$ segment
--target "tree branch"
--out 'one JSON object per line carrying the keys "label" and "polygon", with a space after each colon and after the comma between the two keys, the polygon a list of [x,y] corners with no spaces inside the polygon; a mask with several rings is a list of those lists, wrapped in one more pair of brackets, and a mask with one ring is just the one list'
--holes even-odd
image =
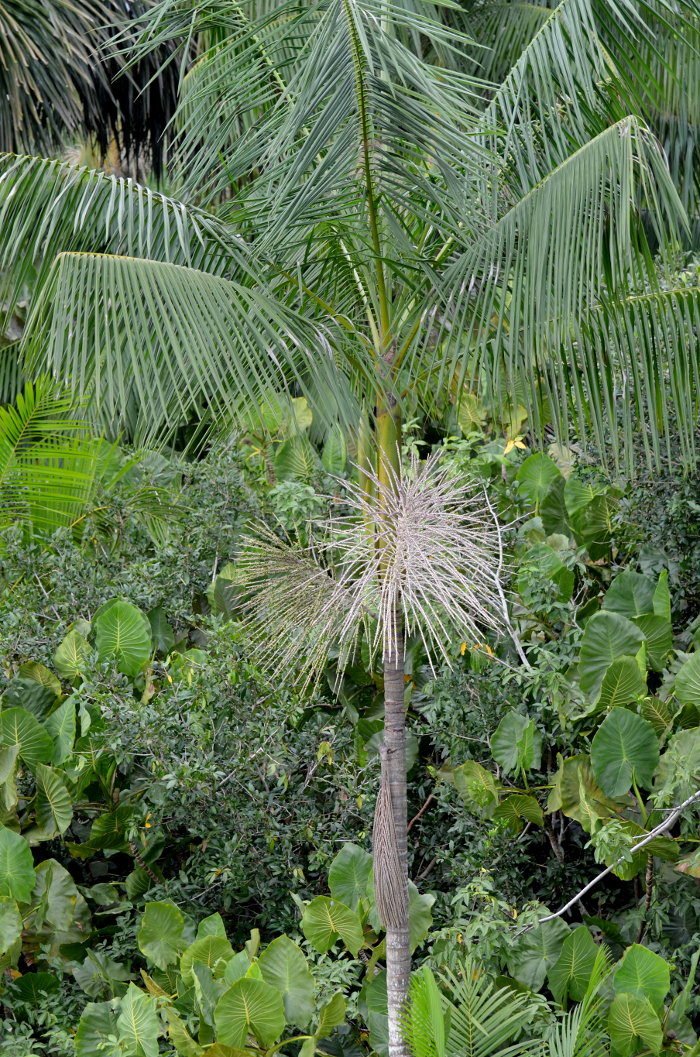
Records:
{"label": "tree branch", "polygon": [[[630,848],[631,855],[638,852],[671,827],[687,807],[700,800],[700,790],[698,790],[681,804],[673,808],[666,819],[652,830],[641,840]],[[624,856],[620,856],[615,862],[602,871],[577,893],[563,906],[557,911],[538,919],[538,925],[562,916],[575,904],[580,900],[605,877],[612,872],[617,865],[624,860]],[[535,927],[535,925],[530,925],[520,931],[525,932]]]}

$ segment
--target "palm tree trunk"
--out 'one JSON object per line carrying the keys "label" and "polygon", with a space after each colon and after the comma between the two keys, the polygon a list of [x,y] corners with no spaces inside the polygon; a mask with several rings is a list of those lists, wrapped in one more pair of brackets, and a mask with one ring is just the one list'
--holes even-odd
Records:
{"label": "palm tree trunk", "polygon": [[[401,1022],[407,1001],[411,966],[410,959],[408,905],[406,750],[406,728],[404,698],[404,662],[402,629],[397,626],[394,649],[384,656],[384,699],[385,703],[383,781],[387,783],[390,795],[398,855],[401,868],[401,889],[398,902],[398,913],[386,927],[386,957],[388,1013],[388,1041],[389,1057],[408,1057],[408,1048],[403,1037]],[[395,613],[395,619],[399,624],[400,616]]]}

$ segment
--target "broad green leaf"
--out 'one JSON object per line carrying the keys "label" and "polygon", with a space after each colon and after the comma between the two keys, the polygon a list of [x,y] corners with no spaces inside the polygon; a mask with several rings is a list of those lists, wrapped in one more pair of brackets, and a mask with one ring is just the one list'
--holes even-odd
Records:
{"label": "broad green leaf", "polygon": [[227,988],[226,981],[219,976],[215,978],[211,968],[207,965],[196,961],[192,966],[188,978],[192,984],[200,1019],[212,1028],[214,1024],[214,1010],[221,996]]}
{"label": "broad green leaf", "polygon": [[91,923],[89,910],[70,873],[55,859],[43,860],[35,870],[35,882],[31,899],[33,911],[30,921],[31,926],[36,930],[44,929],[55,938],[57,933],[65,933],[60,942],[83,940]]}
{"label": "broad green leaf", "polygon": [[621,961],[615,971],[612,978],[613,987],[616,993],[626,992],[642,999],[647,999],[659,1014],[670,987],[670,968],[665,959],[640,944],[634,944],[626,950]]}
{"label": "broad green leaf", "polygon": [[673,722],[673,712],[668,702],[663,701],[656,697],[650,697],[642,702],[640,708],[640,713],[644,719],[650,722],[656,733],[660,739],[669,729]]}
{"label": "broad green leaf", "polygon": [[553,481],[544,498],[539,505],[539,512],[545,533],[549,537],[557,535],[565,539],[568,545],[570,538],[570,531],[564,497],[565,481],[563,475],[553,480]]}
{"label": "broad green leaf", "polygon": [[537,926],[533,929],[522,934],[513,940],[508,961],[509,974],[535,992],[540,990],[550,969],[559,958],[563,945],[570,932],[569,927],[559,919],[554,919]]}
{"label": "broad green leaf", "polygon": [[302,917],[301,925],[304,935],[321,954],[333,947],[340,937],[350,952],[356,957],[363,942],[363,935],[360,920],[357,914],[347,906],[332,898],[324,896],[318,896],[305,906]]}
{"label": "broad green leaf", "polygon": [[161,1027],[161,1023],[157,1013],[156,999],[140,990],[132,982],[121,1000],[121,1007],[117,1022],[118,1037],[123,1047],[124,1054],[136,1057],[158,1057],[159,1050],[158,1039]]}
{"label": "broad green leaf", "polygon": [[509,822],[514,832],[518,833],[522,829],[523,821],[530,822],[537,825],[544,825],[544,818],[542,809],[536,799],[529,795],[516,793],[508,796],[499,804],[494,813],[494,819],[504,819]]}
{"label": "broad green leaf", "polygon": [[53,740],[51,763],[55,766],[59,766],[67,760],[73,749],[76,732],[76,708],[73,696],[68,696],[60,706],[45,719],[44,726]]}
{"label": "broad green leaf", "polygon": [[215,1020],[218,1042],[237,1048],[243,1047],[248,1034],[253,1034],[263,1047],[268,1047],[278,1040],[285,1028],[285,1013],[282,995],[280,991],[263,981],[243,978],[231,985],[220,998],[215,1009]]}
{"label": "broad green leaf", "polygon": [[412,952],[425,940],[432,924],[432,907],[435,901],[435,896],[429,893],[421,894],[414,883],[410,879],[408,884],[409,896],[409,945]]}
{"label": "broad green leaf", "polygon": [[165,656],[171,652],[175,645],[175,637],[172,629],[168,621],[166,613],[162,606],[157,606],[149,611],[147,615],[151,630],[153,644],[156,651]]}
{"label": "broad green leaf", "polygon": [[700,726],[679,731],[670,738],[665,751],[660,759],[655,778],[655,792],[665,792],[672,802],[683,801],[697,789],[700,772]]}
{"label": "broad green leaf", "polygon": [[49,839],[66,831],[73,817],[72,799],[61,772],[37,762],[35,769],[37,793],[36,798],[36,822],[41,834],[41,839]]}
{"label": "broad green leaf", "polygon": [[77,629],[69,631],[56,651],[53,660],[55,668],[62,677],[72,682],[86,672],[91,651],[89,643]]}
{"label": "broad green leaf", "polygon": [[606,819],[617,813],[625,806],[622,802],[608,798],[596,781],[588,756],[580,755],[564,760],[559,756],[559,767],[554,777],[548,803],[548,812],[560,810],[568,817],[575,819],[589,833],[593,831],[600,819]]}
{"label": "broad green leaf", "polygon": [[520,491],[524,498],[538,511],[541,503],[544,499],[552,484],[561,474],[559,469],[550,457],[543,453],[535,453],[524,460],[516,476]]}
{"label": "broad green leaf", "polygon": [[493,774],[475,761],[470,760],[453,768],[443,768],[440,772],[440,776],[454,786],[469,808],[476,814],[485,818],[491,818],[498,803],[498,788]]}
{"label": "broad green leaf", "polygon": [[179,1057],[200,1057],[204,1052],[204,1048],[194,1040],[187,1030],[185,1024],[172,1007],[165,1007],[165,1014],[168,1024],[168,1035]]}
{"label": "broad green leaf", "polygon": [[306,435],[299,434],[289,438],[282,443],[276,452],[273,463],[275,474],[280,481],[291,480],[310,481],[319,467],[319,461],[316,451]]}
{"label": "broad green leaf", "polygon": [[137,941],[139,948],[146,958],[160,969],[165,970],[176,961],[184,945],[183,941],[184,919],[180,911],[174,904],[165,902],[148,902],[145,908],[137,935]]}
{"label": "broad green leaf", "polygon": [[328,1037],[333,1030],[344,1023],[346,1010],[346,1002],[345,998],[341,992],[337,992],[325,1005],[321,1007],[318,1024],[315,1034],[318,1040]]}
{"label": "broad green leaf", "polygon": [[0,825],[0,896],[9,896],[21,903],[26,903],[30,901],[35,882],[35,877],[32,853],[28,842],[20,835]]}
{"label": "broad green leaf", "polygon": [[0,822],[13,811],[17,802],[16,774],[19,756],[19,744],[14,744],[0,749]]}
{"label": "broad green leaf", "polygon": [[669,618],[656,615],[645,615],[634,619],[634,623],[640,630],[644,636],[646,645],[646,653],[649,664],[656,671],[663,671],[666,666],[672,650],[672,627]]}
{"label": "broad green leaf", "polygon": [[35,661],[28,661],[21,664],[18,673],[22,678],[30,679],[50,689],[53,693],[54,697],[59,697],[62,693],[60,681],[45,665]]}
{"label": "broad green leaf", "polygon": [[213,972],[215,976],[223,976],[227,962],[233,957],[233,948],[227,939],[217,935],[207,935],[194,941],[183,953],[180,960],[180,969],[184,980],[187,985],[192,984],[192,967],[196,964],[202,964],[208,966]]}
{"label": "broad green leaf", "polygon": [[662,1027],[658,1017],[648,999],[641,999],[633,995],[623,993],[616,996],[610,1008],[608,1016],[608,1032],[616,1052],[621,1057],[630,1057],[644,1049],[656,1055],[660,1053],[663,1039]]}
{"label": "broad green leaf", "polygon": [[594,703],[598,700],[604,676],[611,664],[622,656],[636,656],[643,644],[644,638],[642,632],[628,619],[615,613],[601,612],[590,617],[585,626],[581,644],[579,667],[581,689]]}
{"label": "broad green leaf", "polygon": [[659,744],[652,725],[635,713],[623,708],[613,708],[596,732],[591,745],[591,761],[596,778],[604,792],[611,797],[618,797],[628,793],[634,781],[637,785],[649,788],[659,760]]}
{"label": "broad green leaf", "polygon": [[227,939],[225,926],[220,914],[218,912],[210,915],[201,920],[198,924],[196,938],[199,939],[209,935],[214,935]]}
{"label": "broad green leaf", "polygon": [[356,912],[360,900],[366,898],[368,882],[372,868],[372,856],[366,851],[353,843],[347,843],[335,857],[330,866],[328,878],[328,886],[333,897]]}
{"label": "broad green leaf", "polygon": [[657,585],[655,589],[653,601],[653,610],[654,614],[671,622],[671,604],[670,591],[668,585],[668,571],[665,569],[660,573]]}
{"label": "broad green leaf", "polygon": [[15,708],[0,712],[0,747],[15,745],[19,745],[19,756],[31,770],[39,762],[48,763],[53,753],[53,747],[51,739],[48,733],[32,714],[21,708]]}
{"label": "broad green leaf", "polygon": [[322,454],[322,463],[328,473],[337,477],[342,475],[345,469],[347,461],[347,445],[344,432],[340,425],[336,424],[329,432],[324,444]]}
{"label": "broad green leaf", "polygon": [[8,895],[1,895],[0,900],[0,956],[6,954],[17,940],[21,938],[23,926],[22,919],[16,900]]}
{"label": "broad green leaf", "polygon": [[207,599],[214,613],[230,617],[240,603],[240,593],[236,583],[236,566],[231,562],[225,564],[207,590]]}
{"label": "broad green leaf", "polygon": [[526,603],[530,601],[529,589],[532,575],[531,570],[536,571],[538,577],[550,580],[558,587],[558,599],[565,602],[572,597],[574,582],[574,572],[565,565],[557,551],[547,543],[541,541],[529,548],[521,558],[519,571],[516,580],[517,589]]}
{"label": "broad green leaf", "polygon": [[539,767],[541,759],[542,737],[534,721],[512,710],[503,717],[490,739],[491,752],[494,759],[502,768],[505,774],[509,774],[518,771],[528,771]]}
{"label": "broad green leaf", "polygon": [[141,610],[124,600],[113,600],[97,611],[93,620],[97,653],[100,660],[115,658],[120,671],[131,677],[135,677],[150,659],[152,648],[151,628],[147,617]]}
{"label": "broad green leaf", "polygon": [[603,610],[617,613],[630,619],[654,613],[654,597],[657,585],[653,578],[630,570],[624,570],[614,579],[606,591],[602,605]]}
{"label": "broad green leaf", "polygon": [[304,955],[300,948],[286,936],[282,935],[273,940],[260,956],[257,963],[264,981],[282,992],[286,1017],[288,1023],[304,1029],[309,1025],[314,1009],[314,997],[316,985]]}
{"label": "broad green leaf", "polygon": [[700,652],[696,652],[682,665],[676,676],[674,684],[674,692],[679,701],[683,704],[691,704],[700,705]]}
{"label": "broad green leaf", "polygon": [[559,957],[549,970],[548,977],[550,989],[558,1002],[566,1007],[567,997],[577,1002],[582,1000],[585,996],[599,949],[592,937],[588,927],[580,926],[565,938]]}
{"label": "broad green leaf", "polygon": [[99,1003],[88,1003],[82,1013],[75,1037],[75,1047],[76,1057],[124,1057],[123,1052],[117,1041],[117,1017],[113,1010],[110,1001]]}
{"label": "broad green leaf", "polygon": [[598,703],[599,708],[606,710],[627,704],[634,701],[647,692],[646,680],[642,674],[639,665],[634,657],[621,657],[610,665],[606,672],[602,681]]}
{"label": "broad green leaf", "polygon": [[607,555],[610,551],[614,525],[614,519],[617,509],[617,499],[609,494],[599,494],[571,517],[571,524],[578,542],[587,548],[591,559],[595,561]]}
{"label": "broad green leaf", "polygon": [[8,684],[2,697],[2,708],[7,709],[14,707],[20,707],[31,713],[40,721],[46,717],[55,703],[57,695],[52,688],[32,679],[15,676]]}

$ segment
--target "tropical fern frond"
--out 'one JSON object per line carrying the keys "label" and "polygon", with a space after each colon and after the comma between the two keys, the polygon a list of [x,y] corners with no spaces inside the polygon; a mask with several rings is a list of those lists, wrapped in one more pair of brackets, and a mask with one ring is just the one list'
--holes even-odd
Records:
{"label": "tropical fern frond", "polygon": [[605,1002],[600,992],[601,986],[610,970],[611,958],[604,946],[598,951],[591,973],[586,994],[581,1002],[566,1013],[549,1034],[546,1041],[548,1057],[605,1057],[609,1052],[609,1042],[604,1017]]}
{"label": "tropical fern frond", "polygon": [[210,429],[223,417],[229,423],[241,409],[258,408],[268,393],[296,387],[309,394],[322,421],[356,416],[345,378],[324,333],[267,292],[180,265],[108,255],[65,253],[58,257],[27,324],[23,347],[30,371],[47,371],[73,388],[80,397],[96,396],[91,412],[111,435],[125,429],[135,444],[146,445],[193,421],[207,422]]}
{"label": "tropical fern frond", "polygon": [[82,511],[93,486],[96,463],[95,447],[86,434],[85,423],[73,417],[75,404],[70,395],[57,391],[55,384],[46,378],[27,385],[14,404],[0,409],[0,524],[26,524],[37,530],[50,531],[62,526],[69,526]]}

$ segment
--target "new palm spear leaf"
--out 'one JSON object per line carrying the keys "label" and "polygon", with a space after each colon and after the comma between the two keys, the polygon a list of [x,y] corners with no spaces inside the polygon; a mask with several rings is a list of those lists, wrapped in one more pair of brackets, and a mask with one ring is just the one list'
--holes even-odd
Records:
{"label": "new palm spear leaf", "polygon": [[400,1020],[407,999],[410,970],[408,903],[404,643],[406,635],[419,635],[431,659],[448,659],[455,636],[478,640],[478,626],[498,629],[507,623],[500,583],[500,535],[483,494],[474,484],[456,477],[435,455],[420,464],[415,458],[401,475],[388,463],[383,473],[363,475],[362,484],[345,486],[344,513],[312,526],[312,539],[305,547],[280,539],[267,529],[245,540],[235,582],[241,588],[249,624],[267,662],[287,680],[294,671],[307,682],[324,669],[331,646],[339,647],[339,672],[353,660],[363,634],[373,656],[381,656],[384,676],[384,733],[381,778],[374,823],[374,887],[377,909],[385,930],[390,1054],[404,1052]]}
{"label": "new palm spear leaf", "polygon": [[[11,308],[31,290],[31,312],[20,352],[24,371],[45,370],[95,398],[92,407],[101,424],[144,443],[200,416],[210,426],[244,417],[281,389],[304,392],[319,418],[357,433],[359,466],[387,509],[401,479],[397,448],[403,407],[440,413],[470,387],[518,396],[538,430],[546,406],[562,440],[573,416],[579,434],[603,446],[612,439],[615,458],[640,422],[641,444],[656,457],[670,412],[675,410],[686,453],[692,452],[697,416],[698,291],[662,283],[650,247],[670,248],[686,221],[663,154],[649,127],[665,110],[663,92],[673,81],[646,21],[656,17],[682,53],[685,0],[567,0],[541,9],[536,26],[517,22],[518,5],[430,3],[411,0],[281,0],[162,0],[144,21],[141,54],[175,40],[184,57],[173,171],[184,200],[57,162],[8,156],[0,164],[0,302]],[[389,618],[387,750],[391,749],[391,716],[403,718],[400,621]],[[508,33],[489,28],[513,16]],[[324,598],[325,580],[308,575]],[[498,83],[479,81],[480,66]]]}

